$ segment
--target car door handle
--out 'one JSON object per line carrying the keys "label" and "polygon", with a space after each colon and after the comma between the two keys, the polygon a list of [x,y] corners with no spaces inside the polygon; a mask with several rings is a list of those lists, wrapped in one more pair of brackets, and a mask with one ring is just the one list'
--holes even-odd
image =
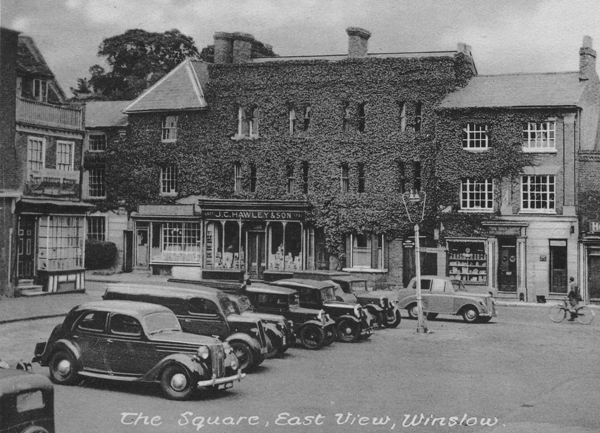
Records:
{"label": "car door handle", "polygon": [[106,339],[107,343],[111,343],[115,342],[111,339],[107,339],[107,341]]}
{"label": "car door handle", "polygon": [[191,319],[184,319],[184,322],[188,323],[191,322]]}

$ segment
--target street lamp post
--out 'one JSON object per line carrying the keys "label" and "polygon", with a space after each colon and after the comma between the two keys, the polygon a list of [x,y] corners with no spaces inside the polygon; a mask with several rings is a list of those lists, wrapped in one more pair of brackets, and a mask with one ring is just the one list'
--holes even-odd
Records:
{"label": "street lamp post", "polygon": [[[421,282],[420,255],[419,224],[423,222],[426,202],[426,192],[411,191],[406,193],[402,194],[402,198],[409,221],[414,224],[415,240],[415,256],[416,278],[417,306],[417,316],[418,320],[417,333],[429,333],[426,321],[423,313],[422,302]],[[416,207],[417,212],[411,216],[407,202]],[[420,204],[422,204],[422,209],[418,208]],[[421,210],[420,215],[419,214],[418,210]]]}

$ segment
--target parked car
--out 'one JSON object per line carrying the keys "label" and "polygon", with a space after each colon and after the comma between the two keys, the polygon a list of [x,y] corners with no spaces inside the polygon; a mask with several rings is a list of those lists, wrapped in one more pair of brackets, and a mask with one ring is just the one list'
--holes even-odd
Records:
{"label": "parked car", "polygon": [[239,368],[238,360],[227,343],[223,343],[216,338],[197,335],[183,332],[176,316],[166,307],[147,303],[124,301],[94,301],[72,308],[63,322],[55,327],[46,343],[37,343],[33,361],[49,367],[50,379],[56,384],[71,385],[77,384],[82,376],[125,381],[158,382],[167,398],[178,400],[188,399],[197,388],[225,389],[230,388],[235,380],[241,380],[245,375]]}
{"label": "parked car", "polygon": [[324,310],[304,308],[300,307],[298,294],[296,290],[260,283],[254,283],[243,286],[239,293],[240,301],[248,303],[240,298],[244,295],[249,301],[251,312],[281,315],[291,322],[296,337],[305,348],[315,350],[332,343],[335,338],[335,322],[326,314]]}
{"label": "parked car", "polygon": [[[488,322],[496,316],[495,301],[491,294],[469,293],[461,281],[438,276],[421,276],[422,303],[427,319],[434,319],[439,314],[461,315],[467,323],[481,322]],[[398,307],[406,309],[410,318],[417,318],[416,283],[416,277],[414,277],[405,289],[400,289]]]}
{"label": "parked car", "polygon": [[10,369],[0,368],[0,432],[13,433],[55,433],[54,408],[54,391],[52,383],[45,376],[28,372],[24,370],[9,368]]}
{"label": "parked car", "polygon": [[321,280],[330,280],[337,284],[341,290],[336,289],[334,292],[336,300],[351,303],[359,303],[370,315],[374,317],[374,323],[381,327],[395,328],[401,323],[401,315],[399,310],[396,305],[397,301],[397,291],[374,291],[370,290],[367,279],[356,277],[349,273],[340,271],[316,270],[309,271],[298,271],[294,272],[294,278]]}
{"label": "parked car", "polygon": [[336,329],[338,338],[343,342],[356,342],[363,338],[367,338],[372,335],[373,329],[369,320],[359,303],[349,303],[336,300],[334,292],[334,284],[330,281],[323,281],[293,278],[275,281],[270,284],[297,290],[299,294],[300,306],[307,308],[322,309],[336,322]]}
{"label": "parked car", "polygon": [[189,332],[201,335],[216,336],[230,345],[239,362],[239,366],[242,371],[247,371],[255,368],[263,362],[269,346],[263,322],[260,318],[240,315],[225,293],[215,289],[190,287],[183,288],[167,286],[153,286],[130,284],[107,284],[103,300],[120,300],[146,302],[165,306],[175,313],[184,332]]}

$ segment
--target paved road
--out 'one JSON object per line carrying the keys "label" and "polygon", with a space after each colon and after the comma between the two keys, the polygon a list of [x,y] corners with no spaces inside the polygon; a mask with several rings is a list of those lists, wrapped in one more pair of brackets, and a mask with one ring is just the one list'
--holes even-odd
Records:
{"label": "paved road", "polygon": [[[204,395],[193,401],[174,402],[163,399],[156,387],[89,380],[79,387],[56,387],[57,431],[62,433],[95,432],[259,432],[383,432],[396,430],[410,432],[579,432],[600,431],[600,370],[597,366],[600,358],[600,316],[590,327],[572,323],[553,324],[548,318],[546,309],[500,307],[498,319],[488,324],[467,325],[458,318],[431,321],[432,335],[416,334],[416,322],[404,319],[398,329],[378,331],[371,340],[355,344],[337,344],[316,352],[293,348],[284,358],[265,362],[264,367],[222,395]],[[0,325],[0,351],[29,358],[36,342],[45,339],[59,319],[46,319]],[[123,412],[144,413],[134,426],[136,416],[122,417]],[[481,427],[482,419],[496,425]],[[47,373],[45,368],[36,367],[37,372]],[[150,422],[153,416],[155,426],[142,424]],[[462,421],[473,426],[458,425]]]}

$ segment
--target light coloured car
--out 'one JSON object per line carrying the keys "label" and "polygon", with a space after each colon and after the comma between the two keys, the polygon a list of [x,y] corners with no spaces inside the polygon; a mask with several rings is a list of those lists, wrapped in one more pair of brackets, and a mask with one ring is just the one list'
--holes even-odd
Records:
{"label": "light coloured car", "polygon": [[[464,321],[469,323],[480,322],[489,322],[492,318],[496,317],[495,300],[491,294],[472,293],[467,291],[462,281],[438,276],[427,276],[421,276],[422,306],[427,318],[434,319],[439,314],[459,315],[463,317]],[[407,287],[399,290],[397,307],[407,309],[409,317],[417,318],[417,311],[416,276],[409,283]]]}

